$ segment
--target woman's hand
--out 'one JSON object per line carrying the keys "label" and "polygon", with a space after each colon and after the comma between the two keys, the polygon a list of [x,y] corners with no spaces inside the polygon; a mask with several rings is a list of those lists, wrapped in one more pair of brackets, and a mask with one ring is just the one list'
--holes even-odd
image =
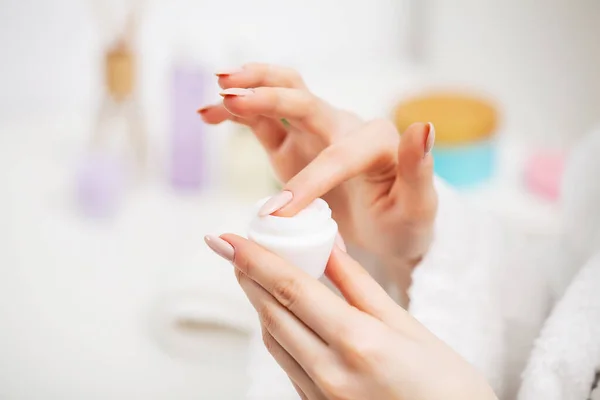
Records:
{"label": "woman's hand", "polygon": [[329,278],[340,290],[347,302],[334,294],[320,282],[254,243],[235,235],[228,234],[221,237],[207,237],[206,242],[214,251],[234,264],[237,279],[260,317],[266,347],[288,375],[302,398],[312,400],[322,399],[433,400],[472,399],[483,400],[496,398],[484,379],[466,362],[393,302],[361,266],[338,248],[334,249],[326,271]]}
{"label": "woman's hand", "polygon": [[412,266],[424,255],[431,241],[433,223],[437,207],[437,198],[432,182],[432,157],[428,155],[434,143],[434,130],[431,124],[424,123],[414,124],[403,135],[401,140],[393,124],[385,120],[363,121],[354,114],[335,108],[317,97],[308,90],[299,74],[291,69],[262,64],[247,64],[241,69],[218,72],[219,83],[222,88],[223,103],[202,108],[199,112],[206,123],[216,124],[228,120],[248,125],[268,152],[275,170],[281,180],[286,183],[283,192],[264,205],[261,213],[292,216],[318,197],[323,196],[330,206],[345,240],[378,255]]}

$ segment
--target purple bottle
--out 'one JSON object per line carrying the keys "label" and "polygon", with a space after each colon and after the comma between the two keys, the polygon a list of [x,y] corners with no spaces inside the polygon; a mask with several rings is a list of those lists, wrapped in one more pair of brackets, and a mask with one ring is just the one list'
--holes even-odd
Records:
{"label": "purple bottle", "polygon": [[200,189],[206,181],[206,167],[204,124],[195,112],[203,104],[206,87],[205,75],[201,69],[196,66],[178,64],[173,68],[171,94],[171,116],[172,120],[170,164],[170,182],[175,189],[190,190]]}

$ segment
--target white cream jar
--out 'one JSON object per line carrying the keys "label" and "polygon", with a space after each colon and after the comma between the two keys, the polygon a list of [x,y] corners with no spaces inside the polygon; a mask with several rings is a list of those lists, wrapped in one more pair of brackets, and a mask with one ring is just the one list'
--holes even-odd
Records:
{"label": "white cream jar", "polygon": [[[336,222],[331,217],[331,210],[326,202],[321,199],[316,199],[307,207],[292,217],[282,217],[270,215],[261,217],[256,214],[250,224],[248,235],[249,239],[269,250],[316,278],[322,277],[333,247],[338,229]],[[269,198],[260,201],[257,205],[257,211]]]}

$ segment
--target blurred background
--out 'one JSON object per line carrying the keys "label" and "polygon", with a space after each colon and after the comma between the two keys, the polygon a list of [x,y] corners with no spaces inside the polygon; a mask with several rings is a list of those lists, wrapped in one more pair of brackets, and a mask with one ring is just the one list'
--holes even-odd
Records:
{"label": "blurred background", "polygon": [[400,132],[413,121],[434,121],[438,136],[434,153],[437,173],[474,201],[532,235],[552,235],[558,228],[557,201],[564,157],[575,141],[600,123],[600,1],[440,0],[306,0],[298,3],[269,0],[127,0],[1,0],[0,13],[0,399],[56,398],[241,399],[245,388],[248,333],[255,327],[254,317],[229,268],[203,248],[202,235],[226,230],[243,233],[254,202],[279,188],[262,150],[246,129],[228,123],[215,127],[204,125],[195,110],[220,99],[214,71],[257,60],[296,67],[314,92],[339,107],[349,108],[365,118],[385,117],[394,120]]}

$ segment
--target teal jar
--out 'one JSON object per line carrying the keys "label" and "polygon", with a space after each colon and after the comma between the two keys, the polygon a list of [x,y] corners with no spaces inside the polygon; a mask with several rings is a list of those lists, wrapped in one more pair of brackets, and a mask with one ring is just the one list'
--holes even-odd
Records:
{"label": "teal jar", "polygon": [[461,188],[470,187],[485,181],[491,178],[493,174],[496,161],[496,151],[495,140],[487,139],[476,142],[456,144],[454,145],[436,144],[432,152],[434,159],[434,170],[437,175],[452,185]]}

